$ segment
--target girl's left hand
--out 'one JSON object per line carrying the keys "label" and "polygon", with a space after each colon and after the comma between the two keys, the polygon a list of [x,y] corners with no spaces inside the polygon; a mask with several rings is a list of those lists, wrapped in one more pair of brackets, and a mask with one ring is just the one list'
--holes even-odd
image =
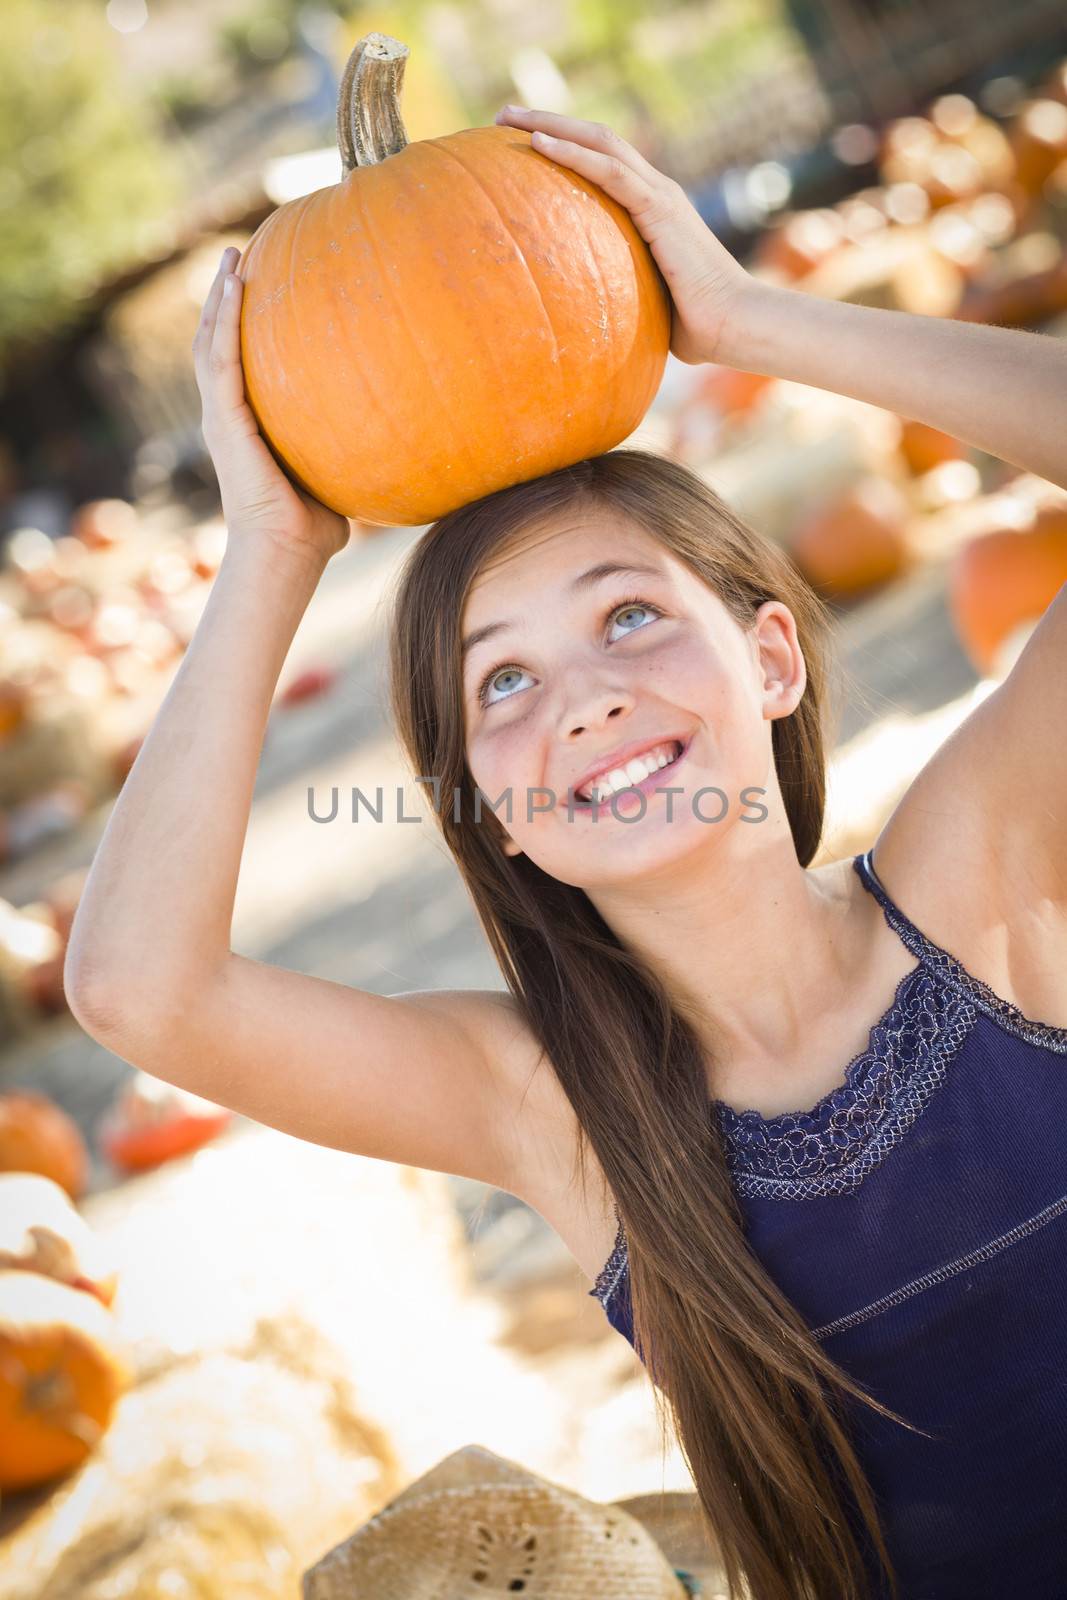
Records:
{"label": "girl's left hand", "polygon": [[598,185],[610,197],[626,207],[657,263],[673,300],[671,350],[686,365],[715,361],[725,331],[753,280],[704,223],[680,184],[657,171],[640,153],[607,126],[543,111],[507,106],[497,113],[494,122],[531,131],[533,149]]}

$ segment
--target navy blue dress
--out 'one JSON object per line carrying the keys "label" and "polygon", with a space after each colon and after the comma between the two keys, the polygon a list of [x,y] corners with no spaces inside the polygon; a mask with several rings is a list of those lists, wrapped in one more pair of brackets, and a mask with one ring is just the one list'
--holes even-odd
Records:
{"label": "navy blue dress", "polygon": [[[926,1439],[846,1398],[857,1454],[875,1496],[903,1600],[989,1600],[1013,1594],[1031,1600],[1067,1600],[1067,1029],[1029,1020],[917,929],[887,895],[868,852],[853,857],[853,867],[901,941],[918,958],[840,1085],[809,1110],[771,1117],[712,1103],[751,1248],[835,1361],[877,1399],[934,1436]],[[615,1247],[592,1288],[613,1327],[634,1344],[625,1235],[621,1217]]]}

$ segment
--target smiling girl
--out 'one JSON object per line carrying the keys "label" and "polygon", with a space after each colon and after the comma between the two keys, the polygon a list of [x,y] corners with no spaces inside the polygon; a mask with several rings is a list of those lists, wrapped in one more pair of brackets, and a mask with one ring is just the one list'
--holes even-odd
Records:
{"label": "smiling girl", "polygon": [[[205,436],[217,468],[230,541],[201,622],[108,822],[76,918],[64,975],[74,1013],[89,1033],[146,1070],[309,1141],[482,1180],[523,1198],[560,1232],[614,1326],[637,1348],[673,1421],[734,1592],[760,1600],[970,1600],[1012,1592],[1047,1600],[1067,1595],[1067,740],[1067,593],[1059,592],[1011,671],[919,773],[868,852],[813,868],[823,826],[832,667],[829,614],[781,552],[680,464],[624,448],[498,492],[430,526],[410,552],[397,589],[390,647],[393,714],[412,772],[436,779],[439,820],[507,988],[377,995],[243,958],[229,947],[239,865],[267,714],[292,637],[328,560],[347,543],[346,521],[290,484],[265,446],[244,399],[239,346],[240,279],[231,250],[208,297],[194,345]],[[706,229],[682,191],[606,127],[512,107],[498,116],[629,208],[673,296],[672,350],[688,364],[712,360],[837,391],[915,417],[1067,488],[1067,349],[1049,337],[840,304],[756,283]],[[511,791],[511,812],[473,804]]]}

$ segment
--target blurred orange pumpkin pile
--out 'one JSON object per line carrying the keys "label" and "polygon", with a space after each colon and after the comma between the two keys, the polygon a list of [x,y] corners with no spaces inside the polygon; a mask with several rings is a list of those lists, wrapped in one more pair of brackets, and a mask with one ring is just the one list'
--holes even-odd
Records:
{"label": "blurred orange pumpkin pile", "polygon": [[[979,673],[1001,673],[1067,577],[1067,496],[992,459],[926,424],[758,375],[710,366],[694,370],[669,424],[666,446],[680,459],[706,470],[711,482],[762,530],[780,539],[808,580],[829,599],[848,602],[899,577],[918,562],[949,552],[950,611],[962,647]],[[751,267],[756,277],[827,297],[923,314],[1032,327],[1067,336],[1067,66],[1064,59],[1003,127],[961,94],[942,95],[923,115],[898,118],[880,136],[880,182],[829,207],[789,213],[765,232],[754,249]]]}
{"label": "blurred orange pumpkin pile", "polygon": [[34,1488],[66,1475],[85,1461],[111,1423],[117,1403],[133,1378],[129,1354],[112,1309],[119,1273],[101,1240],[90,1230],[59,1183],[36,1172],[0,1172],[0,1493]]}
{"label": "blurred orange pumpkin pile", "polygon": [[[112,799],[129,774],[150,724],[194,632],[225,550],[226,530],[221,520],[208,521],[183,532],[163,533],[122,500],[88,502],[77,510],[65,535],[54,539],[32,526],[16,530],[6,539],[0,564],[0,867],[19,861],[51,837],[77,825],[92,807]],[[88,869],[70,872],[44,886],[33,903],[18,905],[0,897],[0,1046],[46,1017],[67,1010],[61,976],[70,927]],[[275,702],[282,711],[330,690],[338,675],[326,667],[306,669],[280,691]]]}
{"label": "blurred orange pumpkin pile", "polygon": [[[115,1170],[123,1174],[148,1170],[203,1146],[229,1127],[233,1115],[226,1107],[135,1069],[116,1095],[97,1132],[100,1149]],[[66,1111],[37,1090],[15,1089],[0,1094],[0,1173],[35,1173],[58,1185],[74,1201],[88,1189],[90,1155],[79,1128]]]}
{"label": "blurred orange pumpkin pile", "polygon": [[924,313],[1030,326],[1067,310],[1067,266],[1063,244],[1067,231],[1067,72],[1062,61],[1003,127],[960,93],[935,99],[924,115],[895,119],[882,132],[879,159],[881,182],[847,197],[836,206],[788,214],[764,234],[756,248],[752,265],[762,276],[842,299]]}
{"label": "blurred orange pumpkin pile", "polygon": [[34,527],[17,528],[5,540],[0,582],[0,863],[21,857],[49,834],[70,826],[124,782],[140,741],[195,629],[223,553],[226,532],[220,523],[206,523],[187,534],[164,534],[141,519],[134,507],[118,499],[86,503],[74,514],[67,534],[54,539]]}
{"label": "blurred orange pumpkin pile", "polygon": [[[16,1090],[0,1095],[0,1492],[36,1487],[68,1473],[85,1460],[110,1423],[118,1401],[132,1379],[128,1353],[113,1314],[120,1273],[111,1252],[75,1208],[89,1183],[89,1152],[77,1125],[61,1107],[34,1090]],[[102,1150],[116,1169],[125,1173],[145,1170],[201,1147],[228,1126],[232,1114],[224,1108],[137,1071],[119,1093],[99,1132]]]}

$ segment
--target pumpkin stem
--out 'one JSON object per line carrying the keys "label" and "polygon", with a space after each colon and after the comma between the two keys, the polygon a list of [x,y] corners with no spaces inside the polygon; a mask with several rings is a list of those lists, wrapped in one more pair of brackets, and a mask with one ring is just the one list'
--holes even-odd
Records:
{"label": "pumpkin stem", "polygon": [[350,56],[341,81],[338,100],[337,137],[345,173],[380,162],[404,149],[408,143],[400,112],[400,93],[409,47],[388,35],[372,31],[356,44]]}

